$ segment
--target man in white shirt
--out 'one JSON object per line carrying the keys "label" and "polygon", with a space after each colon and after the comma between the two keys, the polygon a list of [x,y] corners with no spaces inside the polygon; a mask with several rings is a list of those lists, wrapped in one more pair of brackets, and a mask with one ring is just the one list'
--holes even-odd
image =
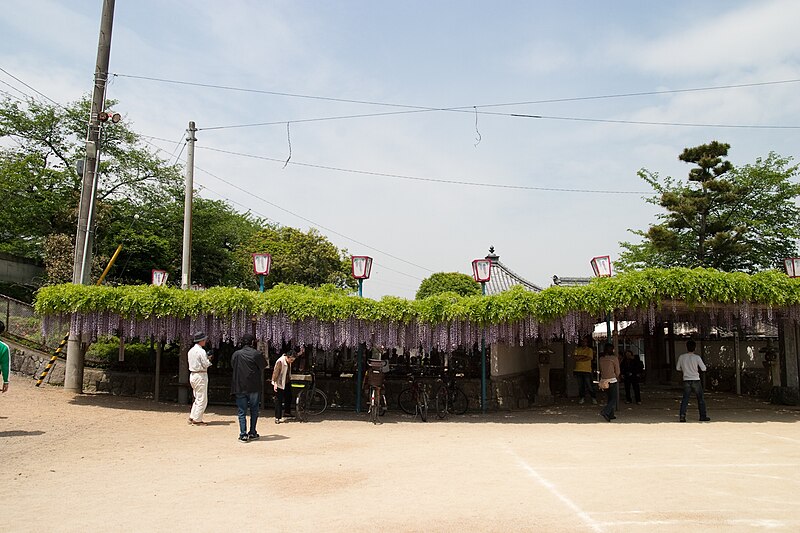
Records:
{"label": "man in white shirt", "polygon": [[188,352],[188,359],[190,375],[189,379],[194,395],[194,400],[188,422],[191,425],[208,425],[203,421],[203,417],[208,401],[207,393],[208,389],[208,378],[207,369],[212,363],[204,348],[207,340],[206,334],[202,332],[196,332],[193,338],[195,344]]}
{"label": "man in white shirt", "polygon": [[676,370],[682,371],[683,377],[683,395],[680,407],[680,422],[686,422],[686,412],[689,400],[690,394],[694,393],[698,402],[700,421],[711,421],[710,417],[707,416],[706,405],[703,394],[703,389],[699,373],[701,371],[707,371],[706,367],[700,356],[694,353],[696,345],[695,340],[689,340],[686,345],[688,352],[680,355],[676,363]]}

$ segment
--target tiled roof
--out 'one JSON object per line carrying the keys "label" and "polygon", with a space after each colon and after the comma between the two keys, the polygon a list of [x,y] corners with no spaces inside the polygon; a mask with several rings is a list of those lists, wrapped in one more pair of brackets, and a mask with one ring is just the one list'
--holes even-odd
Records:
{"label": "tiled roof", "polygon": [[592,278],[586,277],[566,277],[554,275],[552,279],[554,285],[565,286],[581,286],[588,285]]}
{"label": "tiled roof", "polygon": [[491,295],[503,292],[514,286],[519,285],[532,292],[539,292],[544,289],[526,280],[515,273],[499,261],[499,256],[495,255],[493,247],[490,247],[490,254],[485,257],[492,261],[491,275],[490,279],[486,284],[486,294]]}

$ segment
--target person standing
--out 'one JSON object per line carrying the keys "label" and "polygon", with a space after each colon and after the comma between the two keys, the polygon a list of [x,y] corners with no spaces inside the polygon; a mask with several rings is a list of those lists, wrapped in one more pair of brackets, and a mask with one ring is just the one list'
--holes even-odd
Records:
{"label": "person standing", "polygon": [[632,403],[631,388],[633,388],[635,399],[637,404],[641,404],[640,383],[641,376],[644,370],[644,365],[638,356],[635,356],[631,350],[626,350],[625,354],[620,366],[625,388],[626,404]]}
{"label": "person standing", "polygon": [[578,382],[579,392],[579,404],[583,404],[587,393],[590,395],[592,404],[597,404],[596,395],[596,391],[593,385],[592,374],[592,361],[594,357],[594,352],[591,346],[591,336],[587,335],[580,339],[579,346],[574,349],[572,356],[575,362],[574,371],[573,373]]}
{"label": "person standing", "polygon": [[683,379],[683,394],[680,406],[679,418],[680,422],[686,422],[686,412],[688,405],[690,394],[694,393],[697,399],[699,411],[699,420],[704,422],[712,420],[707,415],[706,404],[704,398],[702,385],[699,372],[708,370],[705,365],[700,356],[694,353],[696,346],[695,340],[690,340],[686,342],[687,352],[679,356],[676,363],[676,370],[682,371]]}
{"label": "person standing", "polygon": [[275,423],[281,423],[295,416],[291,413],[292,403],[291,378],[291,366],[298,356],[303,354],[304,349],[301,347],[295,347],[294,351],[287,352],[278,359],[275,364],[272,377],[273,388],[276,395],[274,403],[275,407]]}
{"label": "person standing", "polygon": [[619,359],[614,353],[613,344],[607,343],[604,348],[604,354],[599,358],[600,380],[608,384],[606,389],[607,397],[607,403],[599,413],[609,422],[617,417],[613,414],[618,407],[618,380],[620,376],[620,370]]}
{"label": "person standing", "polygon": [[[263,382],[263,374],[266,367],[266,360],[263,354],[253,346],[254,338],[252,334],[244,334],[241,339],[241,348],[233,353],[231,359],[232,375],[231,392],[235,399],[238,410],[239,432],[239,441],[246,442],[260,438],[256,428],[259,412]],[[250,415],[250,428],[248,432],[246,416],[249,409]]]}
{"label": "person standing", "polygon": [[[5,393],[8,389],[9,385],[10,363],[10,352],[8,346],[0,340],[0,367],[2,370],[3,385],[2,386],[2,393]],[[0,321],[0,335],[5,331],[5,326],[4,322]]]}
{"label": "person standing", "polygon": [[208,425],[203,421],[203,417],[208,401],[208,378],[207,369],[212,364],[210,358],[204,347],[208,338],[204,332],[196,332],[193,337],[194,345],[188,352],[188,359],[190,375],[189,379],[194,395],[194,400],[188,421],[189,425]]}

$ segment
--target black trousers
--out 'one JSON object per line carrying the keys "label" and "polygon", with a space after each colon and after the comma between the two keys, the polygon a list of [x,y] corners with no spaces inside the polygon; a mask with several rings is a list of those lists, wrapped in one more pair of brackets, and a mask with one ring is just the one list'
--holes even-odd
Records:
{"label": "black trousers", "polygon": [[632,401],[631,394],[631,387],[633,387],[636,402],[641,402],[640,387],[639,381],[640,380],[636,379],[629,378],[624,381],[626,401],[630,402]]}
{"label": "black trousers", "polygon": [[284,389],[278,388],[276,394],[274,403],[275,409],[275,418],[278,419],[283,418],[283,414],[292,415],[292,409],[293,397],[291,384],[287,383],[287,387]]}

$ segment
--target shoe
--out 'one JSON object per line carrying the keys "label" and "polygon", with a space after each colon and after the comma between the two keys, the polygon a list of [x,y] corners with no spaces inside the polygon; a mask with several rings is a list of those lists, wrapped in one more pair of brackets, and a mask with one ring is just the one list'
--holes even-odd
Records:
{"label": "shoe", "polygon": [[283,422],[285,420],[277,418],[275,420],[276,425],[277,424],[279,424]]}
{"label": "shoe", "polygon": [[250,439],[251,438],[247,435],[240,435],[238,439],[240,442],[247,443]]}
{"label": "shoe", "polygon": [[702,422],[706,422],[711,421],[711,418],[707,416],[699,419]]}
{"label": "shoe", "polygon": [[607,414],[603,412],[601,412],[600,415],[604,417],[607,422],[611,422],[612,418]]}
{"label": "shoe", "polygon": [[615,415],[611,415],[609,418],[612,420],[616,419],[617,417]]}
{"label": "shoe", "polygon": [[191,425],[195,422],[194,421],[192,418],[188,418],[188,424]]}
{"label": "shoe", "polygon": [[247,435],[249,440],[258,440],[260,437],[261,436],[257,433],[252,433]]}
{"label": "shoe", "polygon": [[682,422],[686,422],[686,417],[684,416],[680,416],[680,417],[679,421]]}
{"label": "shoe", "polygon": [[289,419],[294,419],[295,417],[296,416],[290,413],[286,413],[288,414],[284,414],[283,418],[284,420]]}
{"label": "shoe", "polygon": [[199,421],[193,420],[191,423],[192,425],[207,426],[208,424],[207,422],[203,421]]}
{"label": "shoe", "polygon": [[597,405],[598,403],[596,399],[595,398],[591,398],[593,399],[591,400],[593,405]]}
{"label": "shoe", "polygon": [[637,401],[636,403],[637,405],[641,405],[642,403],[641,401]]}
{"label": "shoe", "polygon": [[584,404],[585,402],[585,398],[580,398],[578,402],[578,404]]}
{"label": "shoe", "polygon": [[627,404],[631,404],[633,402],[630,400],[625,400],[626,405]]}

